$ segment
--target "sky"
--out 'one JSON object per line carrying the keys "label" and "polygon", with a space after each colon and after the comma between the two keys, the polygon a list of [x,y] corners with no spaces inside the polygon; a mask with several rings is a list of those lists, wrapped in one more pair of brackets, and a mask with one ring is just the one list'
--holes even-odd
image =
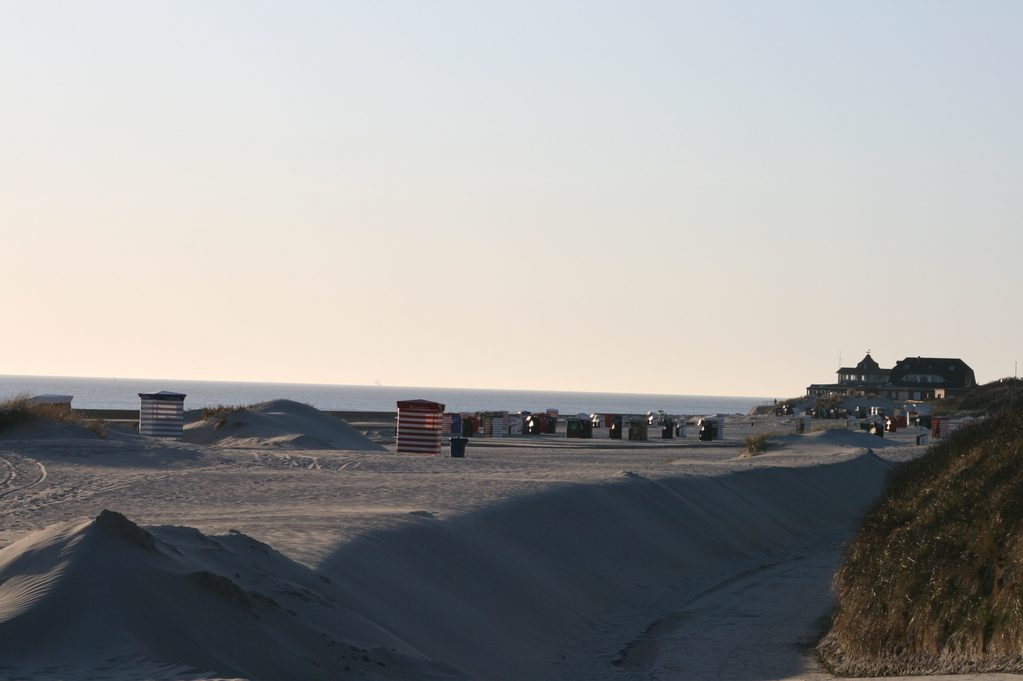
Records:
{"label": "sky", "polygon": [[14,2],[0,3],[0,286],[6,292],[0,323],[0,374],[157,378],[790,397],[871,353],[885,367],[906,356],[962,357],[984,382],[1013,374],[1023,336],[1023,4],[1016,2],[604,2],[259,2]]}

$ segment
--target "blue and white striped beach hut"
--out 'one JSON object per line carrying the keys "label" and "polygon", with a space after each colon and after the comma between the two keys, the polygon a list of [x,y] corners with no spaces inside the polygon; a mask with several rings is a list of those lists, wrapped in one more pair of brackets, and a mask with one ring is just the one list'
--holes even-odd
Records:
{"label": "blue and white striped beach hut", "polygon": [[167,391],[161,391],[156,393],[138,393],[141,400],[140,410],[139,431],[141,435],[179,440],[183,440],[183,404],[186,394]]}

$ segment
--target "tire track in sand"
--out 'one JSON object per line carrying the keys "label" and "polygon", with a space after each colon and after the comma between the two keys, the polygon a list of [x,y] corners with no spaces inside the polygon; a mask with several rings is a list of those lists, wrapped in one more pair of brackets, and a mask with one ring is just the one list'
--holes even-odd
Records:
{"label": "tire track in sand", "polygon": [[[3,483],[0,483],[0,498],[2,498],[40,484],[47,478],[47,471],[44,465],[40,462],[29,459],[13,462],[8,458],[9,454],[6,456],[0,456],[0,461],[2,461],[8,470],[8,474]],[[12,486],[12,484],[18,477],[18,470],[19,468],[31,470],[30,466],[25,465],[25,461],[29,461],[34,465],[37,470],[33,476],[35,478],[26,484],[18,486]]]}

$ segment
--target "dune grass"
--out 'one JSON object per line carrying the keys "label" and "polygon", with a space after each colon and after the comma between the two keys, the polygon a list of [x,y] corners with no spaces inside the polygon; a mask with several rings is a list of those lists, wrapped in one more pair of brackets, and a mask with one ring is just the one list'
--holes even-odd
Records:
{"label": "dune grass", "polygon": [[830,629],[816,649],[822,662],[832,673],[844,676],[915,675],[978,672],[1023,671],[1023,410],[1016,410],[957,431],[919,459],[904,464],[894,471],[880,499],[868,510],[835,578],[837,602]]}
{"label": "dune grass", "polygon": [[979,386],[966,394],[956,397],[933,401],[933,415],[978,416],[993,413],[1000,413],[1023,405],[1023,379],[1010,377],[990,382]]}
{"label": "dune grass", "polygon": [[200,420],[204,422],[214,422],[214,427],[217,431],[224,426],[229,416],[240,411],[249,411],[254,405],[217,405],[210,407],[204,407],[200,416]]}
{"label": "dune grass", "polygon": [[32,405],[30,396],[26,394],[20,394],[0,402],[0,432],[19,426],[35,422],[42,422],[54,424],[61,423],[72,423],[86,426],[102,437],[106,435],[106,423],[101,420],[86,420],[74,412],[56,405],[50,404]]}
{"label": "dune grass", "polygon": [[746,435],[744,439],[746,447],[743,453],[746,456],[755,456],[763,452],[769,445],[769,441],[775,434],[771,432],[764,432],[754,435]]}

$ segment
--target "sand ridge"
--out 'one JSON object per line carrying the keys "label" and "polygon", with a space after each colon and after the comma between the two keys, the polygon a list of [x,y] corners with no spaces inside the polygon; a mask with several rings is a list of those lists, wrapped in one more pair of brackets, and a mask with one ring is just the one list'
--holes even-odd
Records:
{"label": "sand ridge", "polygon": [[211,446],[238,448],[308,449],[313,450],[333,449],[365,451],[385,451],[384,447],[373,442],[345,422],[308,405],[285,399],[278,399],[238,409],[223,419],[202,420],[194,417],[184,430],[184,438],[186,442]]}

